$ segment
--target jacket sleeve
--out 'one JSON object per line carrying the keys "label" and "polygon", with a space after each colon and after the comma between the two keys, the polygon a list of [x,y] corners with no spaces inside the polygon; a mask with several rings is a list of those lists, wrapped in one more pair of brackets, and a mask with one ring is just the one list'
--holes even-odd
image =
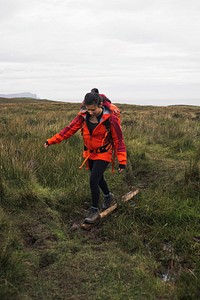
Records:
{"label": "jacket sleeve", "polygon": [[68,126],[67,126],[58,133],[56,134],[52,137],[46,140],[49,145],[53,144],[60,143],[64,140],[68,139],[69,138],[77,132],[82,126],[84,120],[82,116],[81,115],[77,115]]}
{"label": "jacket sleeve", "polygon": [[122,165],[126,165],[127,161],[126,147],[125,145],[121,127],[120,123],[116,116],[114,115],[115,114],[111,115],[111,133],[114,145],[114,147],[115,155],[117,156],[119,164]]}

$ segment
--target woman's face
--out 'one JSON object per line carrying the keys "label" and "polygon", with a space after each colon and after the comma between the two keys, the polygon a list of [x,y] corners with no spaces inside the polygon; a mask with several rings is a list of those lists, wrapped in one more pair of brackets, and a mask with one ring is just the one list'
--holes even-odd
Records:
{"label": "woman's face", "polygon": [[87,104],[86,109],[91,116],[98,116],[101,112],[102,111],[101,106],[99,106],[96,104],[90,104],[92,105],[88,105]]}

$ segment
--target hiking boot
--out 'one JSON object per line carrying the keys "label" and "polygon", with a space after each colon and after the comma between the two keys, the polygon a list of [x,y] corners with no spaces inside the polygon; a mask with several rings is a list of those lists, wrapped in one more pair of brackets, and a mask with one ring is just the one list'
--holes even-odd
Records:
{"label": "hiking boot", "polygon": [[106,210],[108,208],[116,203],[114,199],[114,195],[111,193],[108,194],[110,195],[105,195],[104,197],[104,201],[102,205],[102,211]]}
{"label": "hiking boot", "polygon": [[88,223],[91,224],[97,222],[100,217],[99,210],[98,208],[92,207],[88,210],[87,216],[84,221],[84,223]]}

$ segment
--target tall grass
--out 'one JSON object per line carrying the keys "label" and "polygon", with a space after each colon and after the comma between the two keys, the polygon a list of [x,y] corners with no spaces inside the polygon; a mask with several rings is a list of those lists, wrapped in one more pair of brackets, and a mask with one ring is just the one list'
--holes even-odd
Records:
{"label": "tall grass", "polygon": [[[90,205],[90,195],[87,171],[78,169],[82,161],[81,153],[83,148],[81,135],[78,133],[66,142],[44,149],[43,143],[69,123],[79,109],[80,104],[60,103],[47,101],[15,100],[0,100],[0,130],[1,134],[0,149],[0,241],[1,248],[0,259],[0,299],[89,299],[196,299],[199,294],[199,273],[200,206],[199,202],[200,188],[200,140],[199,107],[148,107],[125,105],[119,105],[122,112],[122,124],[128,155],[128,165],[124,174],[119,175],[116,168],[114,176],[109,167],[105,175],[118,203],[118,210],[90,232],[71,231],[71,225],[84,216],[85,211]],[[140,187],[140,194],[127,204],[121,203],[121,196],[130,190]]]}

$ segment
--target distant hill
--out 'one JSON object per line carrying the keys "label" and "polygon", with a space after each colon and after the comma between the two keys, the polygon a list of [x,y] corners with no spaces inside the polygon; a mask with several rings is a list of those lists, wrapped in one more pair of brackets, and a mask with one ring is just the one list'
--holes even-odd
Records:
{"label": "distant hill", "polygon": [[34,94],[27,92],[22,93],[8,94],[0,94],[0,97],[5,98],[28,98],[39,99],[36,94]]}

